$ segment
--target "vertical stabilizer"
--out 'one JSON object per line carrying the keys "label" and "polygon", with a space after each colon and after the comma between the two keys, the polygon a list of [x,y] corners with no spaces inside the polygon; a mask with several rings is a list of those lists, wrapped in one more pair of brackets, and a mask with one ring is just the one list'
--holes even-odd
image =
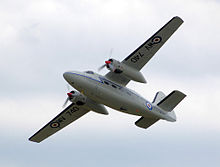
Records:
{"label": "vertical stabilizer", "polygon": [[152,103],[157,104],[167,96],[162,92],[160,91],[158,92],[157,92]]}

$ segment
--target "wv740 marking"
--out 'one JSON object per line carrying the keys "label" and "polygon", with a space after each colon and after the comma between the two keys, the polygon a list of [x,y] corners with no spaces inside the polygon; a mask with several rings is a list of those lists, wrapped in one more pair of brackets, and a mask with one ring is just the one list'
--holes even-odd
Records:
{"label": "wv740 marking", "polygon": [[[110,71],[104,76],[103,76],[92,71],[78,72],[80,71],[70,71],[63,74],[64,79],[75,89],[67,93],[67,98],[63,106],[64,108],[68,102],[72,103],[47,124],[32,136],[28,140],[35,142],[40,142],[47,138],[81,117],[90,111],[93,111],[100,114],[108,115],[108,112],[105,106],[107,106],[118,111],[128,114],[139,116],[138,120],[135,123],[136,126],[146,129],[155,123],[160,120],[164,120],[172,122],[176,122],[176,117],[174,109],[185,97],[186,95],[176,89],[167,96],[162,92],[157,92],[153,102],[147,100],[127,87],[125,86],[132,80],[141,83],[146,83],[146,80],[140,71],[145,65],[155,54],[180,26],[184,22],[178,16],[174,17],[150,38],[122,61],[119,61],[111,58],[103,65],[99,68],[100,70],[106,67]],[[93,133],[99,135],[94,129]],[[92,114],[86,118],[92,117]],[[106,126],[104,123],[102,127]],[[96,60],[95,56],[93,60]]]}
{"label": "wv740 marking", "polygon": [[156,37],[153,37],[151,41],[144,46],[145,51],[140,52],[142,51],[140,51],[135,55],[131,58],[131,62],[135,63],[139,60],[144,56],[146,55],[144,54],[146,50],[149,51],[154,47],[154,45],[158,44],[162,41],[162,37],[158,36],[154,36]]}

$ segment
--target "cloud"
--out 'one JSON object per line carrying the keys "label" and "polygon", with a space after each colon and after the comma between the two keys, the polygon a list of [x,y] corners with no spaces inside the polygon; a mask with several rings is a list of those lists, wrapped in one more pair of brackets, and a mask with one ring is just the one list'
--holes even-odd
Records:
{"label": "cloud", "polygon": [[[149,63],[143,70],[160,73],[165,72],[175,77],[180,75],[186,78],[207,75],[211,75],[218,76],[219,49],[218,44],[218,30],[219,28],[218,19],[212,25],[209,18],[219,18],[219,4],[211,0],[208,4],[204,1],[194,1],[189,3],[179,3],[171,1],[168,4],[170,12],[165,12],[163,3],[159,6],[154,3],[138,1],[132,2],[120,1],[115,5],[116,1],[97,1],[93,2],[83,1],[67,1],[63,2],[46,0],[48,1],[23,1],[28,4],[24,6],[19,3],[16,9],[8,3],[5,4],[8,10],[2,10],[0,15],[3,21],[1,31],[1,55],[4,55],[4,59],[0,62],[1,77],[9,82],[5,83],[5,87],[15,82],[21,87],[25,85],[22,91],[25,92],[30,85],[35,85],[44,89],[44,84],[49,85],[54,85],[52,81],[58,82],[57,77],[62,78],[62,73],[67,70],[72,69],[84,70],[88,68],[95,69],[107,59],[111,48],[113,48],[113,57],[121,60],[130,53],[170,19],[172,17],[177,14],[183,17],[185,22],[182,26]],[[58,86],[53,86],[52,89],[58,89]],[[47,78],[50,74],[50,83]],[[174,73],[174,69],[179,69]]]}
{"label": "cloud", "polygon": [[[0,166],[66,166],[72,164],[79,166],[143,166],[147,164],[151,166],[168,166],[172,163],[178,166],[218,166],[219,144],[219,107],[218,102],[219,90],[219,48],[218,44],[220,24],[219,2],[212,0],[176,1],[172,0],[164,1],[158,0],[154,1],[98,0],[93,1],[83,0],[74,1],[70,0],[59,1],[55,0],[23,0],[19,1],[0,1],[0,53],[1,57],[0,66],[1,85],[0,89],[1,125],[1,137]],[[62,77],[62,73],[68,70],[76,70],[83,71],[89,69],[96,70],[109,56],[109,51],[113,48],[112,57],[122,60],[175,15],[179,15],[185,22],[180,28],[146,66],[142,71],[148,81],[147,85],[131,82],[128,86],[151,101],[158,89],[168,94],[175,89],[181,90],[188,95],[176,109],[178,120],[175,124],[161,121],[147,130],[138,129],[134,124],[138,117],[124,114],[110,109],[110,116],[104,116],[92,112],[41,144],[37,145],[27,141],[27,138],[61,111],[61,107],[66,97],[66,83]],[[108,72],[104,70],[102,74]]]}

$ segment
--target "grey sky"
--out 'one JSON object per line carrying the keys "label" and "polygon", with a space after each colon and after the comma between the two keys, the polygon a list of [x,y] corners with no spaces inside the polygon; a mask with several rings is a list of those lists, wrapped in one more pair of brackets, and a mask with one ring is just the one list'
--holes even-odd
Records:
{"label": "grey sky", "polygon": [[[220,49],[219,45],[220,33],[220,1],[208,0],[156,0],[152,1],[134,0],[95,0],[91,1],[85,0],[21,0],[17,1],[3,0],[0,3],[0,76],[1,80],[0,93],[1,122],[0,161],[0,166],[15,167],[34,166],[108,166],[126,166],[130,167],[151,166],[209,166],[216,167],[220,165],[220,146],[219,142],[220,136],[220,113],[219,100],[220,88],[219,58]],[[176,88],[189,95],[176,109],[178,121],[174,124],[161,121],[147,130],[138,129],[134,124],[138,117],[128,115],[109,109],[110,116],[103,116],[92,112],[44,142],[40,144],[31,143],[27,139],[37,130],[59,113],[66,97],[66,83],[62,76],[63,72],[70,70],[76,70],[83,71],[89,69],[96,70],[109,56],[109,51],[113,48],[112,58],[122,60],[174,16],[179,15],[185,22],[180,28],[145,67],[142,71],[148,81],[147,85],[131,82],[128,86],[151,101],[158,90],[162,90],[167,94]],[[108,70],[104,70],[100,73],[105,74]]]}

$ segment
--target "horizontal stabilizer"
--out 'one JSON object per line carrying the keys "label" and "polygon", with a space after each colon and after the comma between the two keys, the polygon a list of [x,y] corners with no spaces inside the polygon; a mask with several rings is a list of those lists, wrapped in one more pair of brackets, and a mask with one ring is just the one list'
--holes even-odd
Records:
{"label": "horizontal stabilizer", "polygon": [[140,119],[135,122],[135,125],[141,128],[147,129],[149,127],[159,120],[160,119],[155,118],[151,118],[141,117]]}
{"label": "horizontal stabilizer", "polygon": [[186,95],[179,91],[176,90],[172,92],[157,104],[157,106],[158,106],[162,109],[169,112],[173,110],[186,96]]}

